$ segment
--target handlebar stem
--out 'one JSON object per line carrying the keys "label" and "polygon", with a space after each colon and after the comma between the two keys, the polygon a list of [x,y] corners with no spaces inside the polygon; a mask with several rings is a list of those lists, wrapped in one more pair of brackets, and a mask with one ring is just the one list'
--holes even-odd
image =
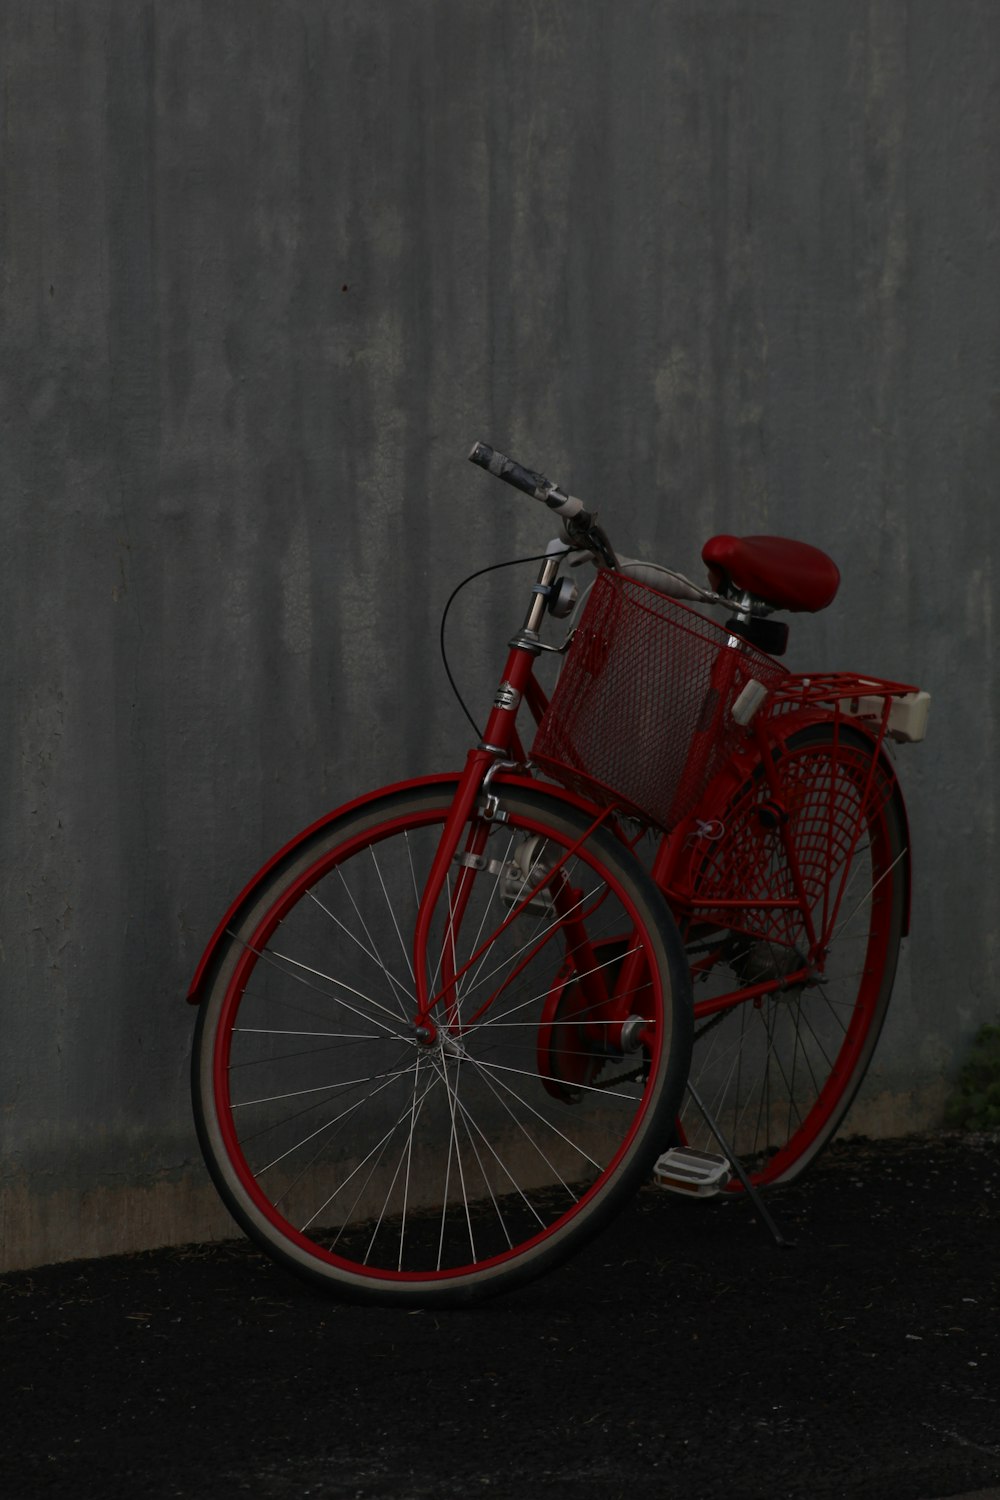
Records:
{"label": "handlebar stem", "polygon": [[550,553],[542,563],[534,589],[532,601],[522,627],[522,633],[538,634],[545,614],[549,592],[558,575],[560,564],[567,550],[560,542],[558,553]]}

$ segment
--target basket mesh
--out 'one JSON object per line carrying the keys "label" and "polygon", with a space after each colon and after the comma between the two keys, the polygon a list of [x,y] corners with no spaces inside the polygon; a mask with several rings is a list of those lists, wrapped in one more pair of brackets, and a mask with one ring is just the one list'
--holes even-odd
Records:
{"label": "basket mesh", "polygon": [[694,808],[707,782],[748,734],[731,716],[732,705],[751,678],[771,688],[788,675],[779,662],[748,645],[731,648],[729,632],[693,609],[621,574],[606,570],[598,573],[548,708],[540,724],[530,756],[548,775],[602,805],[615,802],[667,830]]}

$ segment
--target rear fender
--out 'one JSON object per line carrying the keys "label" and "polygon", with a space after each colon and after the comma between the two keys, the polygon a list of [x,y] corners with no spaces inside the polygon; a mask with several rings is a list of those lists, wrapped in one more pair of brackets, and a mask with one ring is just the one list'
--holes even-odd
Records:
{"label": "rear fender", "polygon": [[[276,852],[252,877],[232,902],[217,926],[199,961],[187,992],[187,1002],[196,1005],[202,1001],[205,982],[228,930],[238,923],[243,911],[253,904],[260,887],[280,865],[294,857],[302,846],[316,834],[363,807],[371,806],[400,792],[431,786],[458,788],[460,772],[447,772],[395,783],[368,793],[332,810],[303,830]],[[524,774],[500,772],[492,779],[492,786],[513,785],[542,791],[561,802],[593,816],[596,810],[593,805],[577,794]]]}
{"label": "rear fender", "polygon": [[[697,859],[696,840],[690,836],[697,828],[699,820],[712,817],[712,810],[725,807],[759,762],[755,749],[749,748],[731,759],[709,785],[696,810],[677,830],[677,836],[685,838],[690,852],[671,873],[670,885],[680,893],[688,888],[690,863]],[[878,735],[868,724],[845,715],[840,722],[869,741],[878,755],[880,766],[891,785],[891,797],[898,811],[905,849],[904,880],[903,933],[907,935],[910,929],[911,895],[911,847],[909,823],[905,803],[894,766],[884,741],[880,744]],[[818,724],[830,725],[833,721],[830,714],[806,710],[785,715],[771,722],[768,733],[781,746],[802,729]]]}
{"label": "rear fender", "polygon": [[[911,842],[909,819],[904,798],[890,750],[891,741],[873,729],[870,723],[844,714],[840,721],[868,740],[877,753],[880,766],[891,786],[890,800],[895,804],[899,817],[905,854],[903,862],[904,880],[903,935],[907,936],[910,930],[912,875]],[[829,715],[803,713],[788,715],[781,738],[786,741],[791,733],[809,723],[831,723]]]}

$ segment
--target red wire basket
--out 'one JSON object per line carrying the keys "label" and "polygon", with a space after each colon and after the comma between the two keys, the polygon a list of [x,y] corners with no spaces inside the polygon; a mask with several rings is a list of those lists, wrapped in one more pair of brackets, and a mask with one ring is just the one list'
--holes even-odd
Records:
{"label": "red wire basket", "polygon": [[695,807],[709,780],[749,732],[732,717],[732,707],[751,679],[772,690],[789,675],[779,662],[745,643],[733,647],[729,632],[690,607],[611,570],[602,570],[595,580],[551,700],[538,729],[530,757],[550,777],[601,805],[619,804],[633,814],[668,831]]}

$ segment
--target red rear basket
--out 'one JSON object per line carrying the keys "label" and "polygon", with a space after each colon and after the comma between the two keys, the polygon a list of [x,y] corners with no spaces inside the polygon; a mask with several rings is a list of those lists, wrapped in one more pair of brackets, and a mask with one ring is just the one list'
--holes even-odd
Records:
{"label": "red rear basket", "polygon": [[771,690],[789,675],[779,662],[747,644],[732,645],[729,632],[690,607],[616,572],[602,569],[594,583],[551,700],[537,733],[530,757],[549,776],[603,806],[613,803],[668,831],[692,810],[710,779],[749,732],[732,718],[732,706],[751,679]]}

